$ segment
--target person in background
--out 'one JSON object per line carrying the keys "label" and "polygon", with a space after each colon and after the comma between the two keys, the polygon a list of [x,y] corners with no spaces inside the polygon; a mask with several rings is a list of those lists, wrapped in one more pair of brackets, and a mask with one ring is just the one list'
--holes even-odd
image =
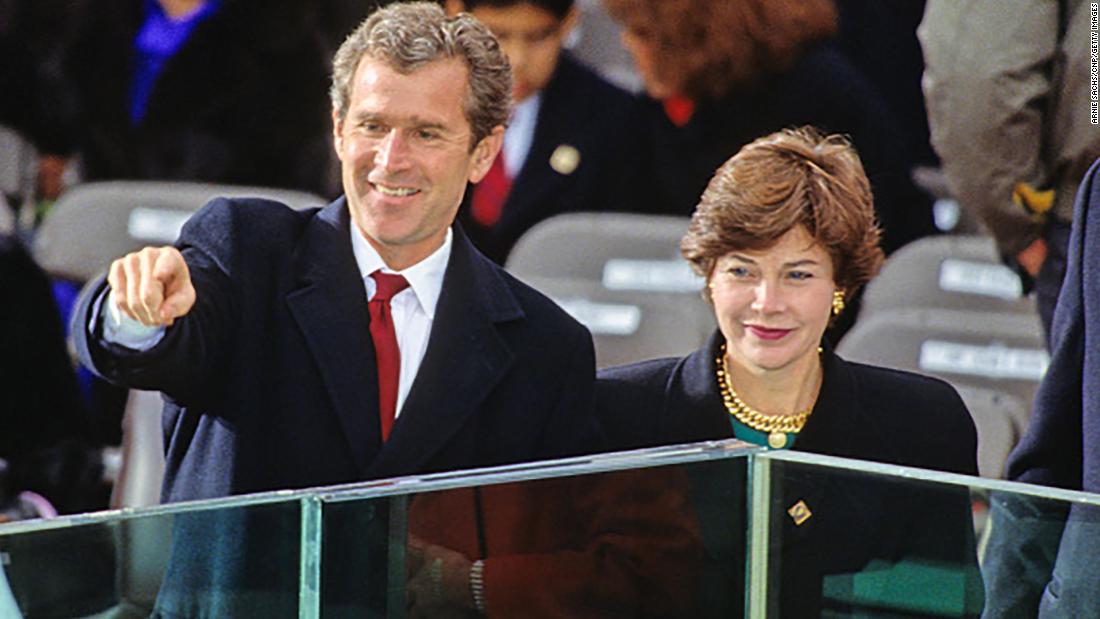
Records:
{"label": "person in background", "polygon": [[295,188],[330,197],[336,192],[329,182],[332,159],[326,126],[327,110],[324,94],[327,72],[320,43],[304,9],[289,1],[262,3],[251,0],[110,0],[82,3],[73,40],[64,48],[62,70],[75,111],[63,120],[69,144],[63,155],[78,155],[82,180],[180,180]]}
{"label": "person in background", "polygon": [[1004,262],[1018,268],[1029,289],[1033,282],[1048,347],[1054,310],[1066,268],[1066,253],[1076,189],[1092,161],[1100,155],[1100,135],[1090,107],[1090,3],[1083,0],[929,0],[919,32],[925,60],[924,88],[933,145],[940,157],[948,184],[961,206],[982,221],[994,237]]}
{"label": "person in background", "polygon": [[883,230],[883,248],[888,254],[910,241],[935,232],[930,199],[917,189],[909,177],[911,162],[898,126],[875,89],[830,42],[837,32],[837,12],[831,0],[731,0],[719,3],[702,0],[603,0],[609,12],[624,25],[624,43],[633,56],[649,97],[644,108],[649,137],[649,166],[636,174],[639,181],[653,180],[648,207],[662,213],[688,215],[716,169],[739,148],[757,138],[787,127],[809,124],[829,132],[848,134],[864,159],[876,198],[875,209]]}
{"label": "person in background", "polygon": [[921,86],[924,62],[917,30],[923,16],[926,0],[897,0],[887,3],[870,0],[834,0],[838,15],[837,46],[881,96],[897,123],[903,138],[902,147],[909,149],[911,162],[917,166],[937,166],[939,162],[930,142],[927,112]]}
{"label": "person in background", "polygon": [[[702,196],[680,246],[683,255],[707,282],[704,294],[713,306],[719,329],[702,348],[683,358],[658,359],[600,371],[597,386],[597,409],[612,445],[623,448],[737,438],[762,446],[976,475],[976,429],[961,398],[949,384],[926,376],[844,361],[823,340],[827,328],[845,309],[846,301],[877,272],[883,258],[869,183],[856,152],[845,138],[804,128],[776,132],[749,143],[718,169]],[[783,505],[795,511],[777,527],[779,581],[768,588],[779,598],[780,617],[819,616],[830,578],[861,571],[874,560],[904,566],[947,564],[962,567],[958,574],[971,598],[959,600],[958,615],[976,614],[980,590],[968,496],[935,490],[923,490],[867,480],[849,482],[824,476],[806,480],[788,479],[781,485]],[[724,561],[732,565],[729,581],[713,588],[729,593],[709,603],[709,613],[727,617],[742,606],[744,538],[730,541]],[[727,517],[727,510],[700,510],[701,522]]]}
{"label": "person in background", "polygon": [[[1068,247],[1068,267],[1055,310],[1051,335],[1052,359],[1037,393],[1028,429],[1010,455],[1006,467],[1006,477],[1010,480],[1100,494],[1100,280],[1095,274],[1100,265],[1100,159],[1087,172],[1076,198]],[[1096,506],[1059,500],[1048,500],[1016,493],[994,493],[991,500],[990,521],[991,531],[983,565],[983,575],[989,595],[984,617],[991,619],[1083,617],[1100,617],[1100,511]]]}
{"label": "person in background", "polygon": [[499,40],[512,68],[515,111],[505,135],[503,150],[484,181],[471,189],[459,217],[477,247],[492,259],[502,264],[518,238],[538,222],[561,213],[587,211],[623,211],[636,207],[638,197],[634,191],[641,132],[635,97],[609,84],[571,57],[561,46],[578,21],[578,10],[572,0],[448,0],[447,7],[453,13],[465,10],[487,25]]}
{"label": "person in background", "polygon": [[104,480],[101,453],[94,448],[88,419],[79,399],[75,372],[67,349],[57,308],[52,297],[49,279],[15,237],[0,234],[0,288],[8,292],[0,307],[0,460],[8,461],[5,473],[8,494],[0,493],[0,507],[23,492],[32,492],[44,499],[39,515],[69,514],[106,508],[110,487]]}

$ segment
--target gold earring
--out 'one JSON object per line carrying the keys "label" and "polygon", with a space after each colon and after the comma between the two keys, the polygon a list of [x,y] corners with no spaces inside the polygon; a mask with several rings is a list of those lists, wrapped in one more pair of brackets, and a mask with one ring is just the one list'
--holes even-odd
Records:
{"label": "gold earring", "polygon": [[839,316],[845,308],[845,298],[843,290],[835,290],[833,294],[832,305],[832,314],[835,316]]}

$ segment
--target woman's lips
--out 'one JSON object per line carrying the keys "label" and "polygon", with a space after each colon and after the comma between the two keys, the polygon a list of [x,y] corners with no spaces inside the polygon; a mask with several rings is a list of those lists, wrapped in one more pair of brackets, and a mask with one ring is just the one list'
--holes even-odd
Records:
{"label": "woman's lips", "polygon": [[792,329],[778,329],[761,327],[761,326],[749,325],[745,328],[757,337],[764,340],[777,340],[783,337],[789,333]]}

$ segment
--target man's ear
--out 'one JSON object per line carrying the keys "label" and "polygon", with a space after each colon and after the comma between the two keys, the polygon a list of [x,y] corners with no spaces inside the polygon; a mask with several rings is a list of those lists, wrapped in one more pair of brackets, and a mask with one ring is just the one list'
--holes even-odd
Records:
{"label": "man's ear", "polygon": [[333,108],[331,113],[333,128],[333,142],[336,153],[341,160],[342,158],[343,149],[342,128],[343,120],[339,117],[337,109]]}
{"label": "man's ear", "polygon": [[444,3],[444,8],[448,15],[455,15],[466,10],[463,0],[446,0]]}
{"label": "man's ear", "polygon": [[488,172],[493,162],[502,148],[505,129],[503,125],[498,125],[485,137],[476,145],[473,154],[473,159],[469,177],[469,182],[476,183],[483,179]]}

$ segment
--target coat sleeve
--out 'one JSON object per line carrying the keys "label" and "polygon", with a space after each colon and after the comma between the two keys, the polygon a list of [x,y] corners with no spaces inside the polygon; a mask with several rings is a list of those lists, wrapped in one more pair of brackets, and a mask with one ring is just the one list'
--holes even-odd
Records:
{"label": "coat sleeve", "polygon": [[1086,265],[1087,260],[1097,261],[1095,247],[1100,239],[1087,239],[1087,227],[1100,228],[1100,218],[1091,204],[1100,204],[1100,184],[1096,183],[1100,168],[1095,164],[1086,176],[1078,195],[1068,251],[1067,270],[1059,296],[1051,333],[1052,353],[1051,362],[1037,392],[1031,419],[1023,437],[1010,456],[1006,468],[1008,479],[1074,489],[1082,489],[1083,430],[1085,397],[1094,398],[1084,381],[1088,375],[1085,365],[1088,345],[1095,345],[1086,312],[1087,288],[1095,285],[1084,275],[1096,265]]}
{"label": "coat sleeve", "polygon": [[[113,383],[130,388],[162,391],[180,402],[194,402],[215,386],[216,378],[227,362],[226,351],[232,349],[238,305],[230,273],[230,263],[225,254],[226,238],[232,236],[228,205],[223,199],[207,206],[186,225],[177,244],[186,259],[196,291],[196,302],[191,311],[168,328],[163,339],[151,349],[139,352],[103,340],[101,317],[95,315],[110,289],[104,277],[85,288],[74,313],[72,329],[80,361],[98,375]],[[92,317],[100,318],[92,325]]]}
{"label": "coat sleeve", "polygon": [[925,56],[924,87],[933,145],[940,158],[951,190],[964,208],[975,213],[990,228],[1003,254],[1013,256],[1040,236],[1041,223],[1011,201],[1014,184],[1025,181],[1039,188],[1048,184],[1049,174],[1042,157],[1050,97],[1056,96],[1051,67],[1059,50],[1059,0],[930,0],[918,33]]}
{"label": "coat sleeve", "polygon": [[[1100,189],[1096,177],[1100,170],[1095,164],[1086,176],[1077,197],[1066,276],[1059,297],[1052,330],[1052,360],[1036,396],[1032,417],[1025,435],[1009,457],[1006,476],[1011,480],[1095,491],[1097,486],[1086,483],[1084,471],[1096,468],[1087,464],[1096,457],[1094,444],[1084,434],[1098,414],[1095,398],[1096,385],[1086,385],[1084,381],[1095,380],[1096,371],[1089,373],[1086,356],[1099,354],[1087,323],[1096,324],[1095,315],[1088,321],[1087,298],[1092,283],[1084,273],[1096,267],[1096,238],[1088,238],[1100,230],[1100,219],[1093,204],[1100,204]],[[991,507],[992,530],[983,571],[990,606],[985,617],[1036,615],[1045,587],[1051,580],[1056,560],[1061,561],[1059,548],[1066,526],[1068,505],[1021,495],[994,495]],[[1063,586],[1067,593],[1076,575],[1067,569]]]}

